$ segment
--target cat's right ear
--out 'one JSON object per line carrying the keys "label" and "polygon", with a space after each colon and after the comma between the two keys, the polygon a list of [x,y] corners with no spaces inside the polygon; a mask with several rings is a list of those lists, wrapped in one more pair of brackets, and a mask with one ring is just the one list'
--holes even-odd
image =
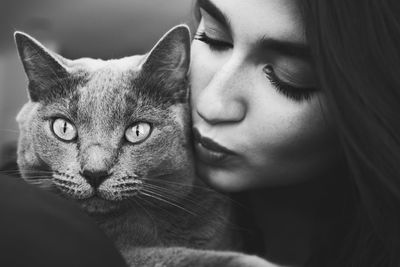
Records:
{"label": "cat's right ear", "polygon": [[29,80],[29,84],[28,89],[30,98],[33,102],[37,102],[43,99],[47,99],[52,95],[56,95],[58,91],[62,90],[65,79],[69,76],[65,66],[66,60],[47,49],[39,42],[32,37],[22,32],[15,32],[14,36],[19,55],[21,59],[25,72]]}
{"label": "cat's right ear", "polygon": [[[184,25],[178,25],[169,30],[157,43],[147,55],[142,64],[142,75],[146,77],[154,83],[154,86],[148,86],[148,92],[154,89],[152,93],[161,93],[166,97],[165,99],[181,99],[186,100],[188,94],[187,77],[190,61],[190,32],[188,26]],[[154,92],[155,88],[158,92]]]}

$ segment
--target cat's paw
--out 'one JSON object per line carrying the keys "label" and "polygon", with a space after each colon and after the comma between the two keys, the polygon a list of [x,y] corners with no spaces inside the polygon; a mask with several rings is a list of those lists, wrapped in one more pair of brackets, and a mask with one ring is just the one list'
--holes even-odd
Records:
{"label": "cat's paw", "polygon": [[278,267],[278,266],[268,262],[265,260],[257,256],[249,255],[241,255],[233,260],[232,262],[233,263],[228,266],[233,267]]}

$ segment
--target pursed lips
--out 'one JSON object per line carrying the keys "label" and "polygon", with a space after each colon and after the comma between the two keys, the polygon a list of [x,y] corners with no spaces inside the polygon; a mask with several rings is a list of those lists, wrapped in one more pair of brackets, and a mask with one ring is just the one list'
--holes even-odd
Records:
{"label": "pursed lips", "polygon": [[202,136],[197,128],[193,128],[193,133],[195,142],[200,144],[205,148],[212,151],[220,153],[222,153],[230,155],[234,155],[235,153],[232,151],[221,145],[209,138]]}
{"label": "pursed lips", "polygon": [[195,141],[195,148],[196,154],[200,162],[204,163],[209,166],[219,167],[223,167],[227,162],[228,164],[230,158],[237,154],[209,138],[204,137],[200,134],[199,129],[193,128],[193,133]]}

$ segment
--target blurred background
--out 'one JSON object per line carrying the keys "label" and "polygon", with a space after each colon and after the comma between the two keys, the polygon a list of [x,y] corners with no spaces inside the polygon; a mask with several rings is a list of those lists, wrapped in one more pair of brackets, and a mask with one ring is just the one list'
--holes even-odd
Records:
{"label": "blurred background", "polygon": [[53,0],[1,0],[0,13],[0,149],[4,144],[17,141],[18,133],[15,117],[18,111],[27,100],[27,80],[20,62],[14,45],[13,32],[17,30],[23,31],[35,37],[49,48],[68,58],[90,57],[107,59],[145,53],[172,26],[181,23],[192,23],[192,0]]}

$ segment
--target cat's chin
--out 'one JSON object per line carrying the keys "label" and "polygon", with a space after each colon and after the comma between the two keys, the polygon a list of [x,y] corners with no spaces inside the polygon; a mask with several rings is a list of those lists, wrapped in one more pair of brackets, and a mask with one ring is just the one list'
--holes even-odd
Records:
{"label": "cat's chin", "polygon": [[105,200],[96,196],[97,197],[92,197],[84,200],[80,200],[79,203],[82,209],[90,215],[97,216],[107,216],[118,215],[122,213],[126,210],[126,205],[125,205],[121,202],[111,201]]}

